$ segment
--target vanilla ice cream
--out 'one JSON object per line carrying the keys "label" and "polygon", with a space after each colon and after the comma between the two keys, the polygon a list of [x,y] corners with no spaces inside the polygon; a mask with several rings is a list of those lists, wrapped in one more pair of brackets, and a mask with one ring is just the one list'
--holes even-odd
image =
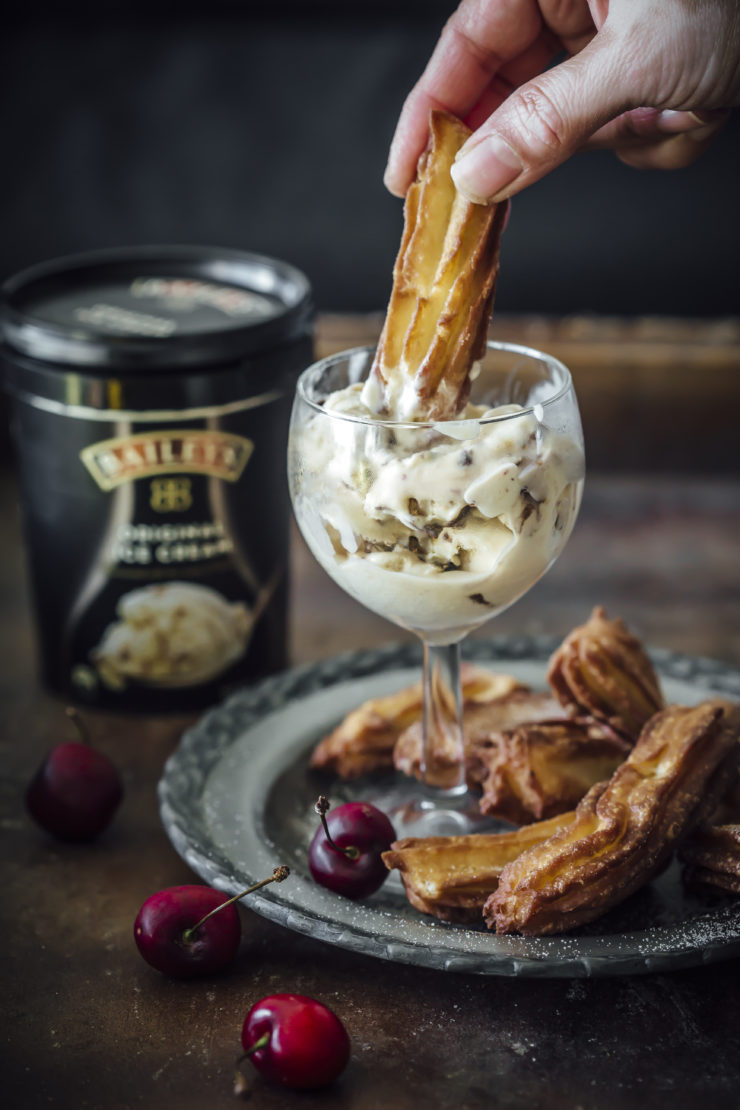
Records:
{"label": "vanilla ice cream", "polygon": [[545,406],[526,409],[513,403],[491,409],[469,404],[457,420],[428,425],[391,425],[384,423],[365,405],[359,383],[330,394],[323,405],[294,430],[293,454],[302,461],[292,479],[297,518],[308,544],[327,572],[354,598],[398,624],[423,634],[429,642],[453,642],[516,600],[547,570],[564,546],[577,516],[585,463],[579,443],[545,424]]}

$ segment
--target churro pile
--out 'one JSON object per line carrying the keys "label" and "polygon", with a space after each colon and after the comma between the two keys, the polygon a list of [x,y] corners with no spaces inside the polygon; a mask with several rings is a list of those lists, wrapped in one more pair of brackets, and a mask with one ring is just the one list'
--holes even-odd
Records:
{"label": "churro pile", "polygon": [[[644,648],[619,619],[613,621],[598,607],[585,624],[573,630],[551,657],[547,669],[550,692],[532,691],[512,677],[468,665],[464,672],[464,723],[467,782],[478,791],[481,811],[522,826],[507,833],[399,839],[384,857],[387,866],[401,874],[409,901],[419,911],[454,923],[484,922],[499,934],[544,935],[568,931],[602,915],[661,872],[677,848],[688,884],[740,893],[740,826],[737,813],[740,707],[717,698],[692,706],[665,706],[657,674]],[[347,778],[392,767],[418,776],[421,758],[421,690],[418,685],[365,704],[348,716],[314,751],[311,765]]]}

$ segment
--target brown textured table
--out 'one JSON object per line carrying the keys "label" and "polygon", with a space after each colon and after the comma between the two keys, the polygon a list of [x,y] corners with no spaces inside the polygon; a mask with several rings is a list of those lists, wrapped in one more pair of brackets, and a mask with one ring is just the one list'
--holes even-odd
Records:
{"label": "brown textured table", "polygon": [[[254,1107],[419,1108],[536,1110],[735,1109],[740,1102],[740,963],[735,961],[675,973],[600,980],[509,980],[439,973],[353,955],[281,928],[243,910],[244,940],[236,965],[228,975],[192,983],[168,982],[141,962],[131,938],[133,917],[146,895],[163,886],[194,879],[160,828],[154,791],[164,760],[176,745],[186,719],[93,718],[96,735],[122,769],[127,797],[111,829],[93,846],[55,844],[30,824],[22,808],[22,789],[48,746],[65,732],[60,704],[37,686],[13,474],[0,477],[0,688],[2,692],[2,912],[3,918],[2,1105],[22,1110],[45,1107],[161,1110],[232,1107],[231,1075],[244,1013],[255,999],[278,990],[297,991],[324,999],[342,1015],[354,1043],[351,1065],[335,1088],[313,1095],[295,1095],[254,1079],[249,1104]],[[591,468],[581,517],[566,551],[549,575],[487,631],[563,634],[599,603],[626,619],[651,645],[713,656],[740,667],[740,489],[737,427],[740,395],[740,322],[513,320],[497,321],[497,334],[552,349],[572,365],[584,413]],[[399,638],[400,634],[344,596],[295,539],[292,656],[297,663]],[[379,321],[336,318],[319,321],[320,351],[373,339]]]}

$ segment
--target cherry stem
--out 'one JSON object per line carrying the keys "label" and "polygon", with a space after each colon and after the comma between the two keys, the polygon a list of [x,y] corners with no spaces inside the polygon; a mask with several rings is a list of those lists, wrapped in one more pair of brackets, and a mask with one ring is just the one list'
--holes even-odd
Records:
{"label": "cherry stem", "polygon": [[266,1032],[246,1050],[242,1054],[237,1061],[237,1068],[246,1059],[261,1049],[267,1046],[270,1040],[270,1031]]}
{"label": "cherry stem", "polygon": [[70,719],[77,729],[81,742],[87,746],[91,745],[90,735],[86,725],[76,709],[73,707],[67,707],[65,710],[66,716]]}
{"label": "cherry stem", "polygon": [[235,903],[247,895],[273,882],[279,883],[285,880],[290,874],[289,867],[281,866],[275,868],[272,876],[256,883],[230,899],[220,904],[210,911],[193,926],[184,930],[183,939],[185,943],[189,943],[193,936],[204,923],[218,912]]}
{"label": "cherry stem", "polygon": [[244,1075],[241,1070],[241,1064],[259,1050],[266,1047],[270,1040],[270,1032],[268,1031],[261,1036],[258,1040],[241,1054],[236,1060],[235,1067],[234,1094],[238,1096],[245,1095],[248,1091],[248,1086]]}
{"label": "cherry stem", "polygon": [[329,844],[334,850],[343,854],[350,860],[357,860],[360,855],[360,850],[355,846],[341,847],[334,842],[329,831],[326,819],[326,812],[331,808],[328,799],[322,795],[317,800],[314,807],[321,820],[326,838]]}

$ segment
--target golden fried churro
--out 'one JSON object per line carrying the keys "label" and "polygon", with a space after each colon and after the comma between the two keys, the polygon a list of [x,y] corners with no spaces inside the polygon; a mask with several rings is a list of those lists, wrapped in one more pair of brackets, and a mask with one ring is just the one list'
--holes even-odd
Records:
{"label": "golden fried churro", "polygon": [[[506,690],[502,689],[498,696],[473,701],[465,699],[463,722],[467,784],[473,788],[480,783],[487,773],[486,767],[479,757],[479,753],[489,744],[489,734],[513,727],[521,723],[565,716],[558,704],[550,695],[531,691],[522,686]],[[396,769],[408,775],[422,779],[422,726],[417,720],[400,735],[393,750],[393,761]],[[449,750],[440,742],[435,749],[435,768],[427,768],[426,781],[444,785],[451,769],[457,765],[457,748],[450,745]]]}
{"label": "golden fried churro", "polygon": [[393,276],[393,286],[383,330],[363,398],[370,408],[403,419],[420,420],[452,418],[468,400],[471,367],[484,353],[498,267],[499,245],[506,205],[473,205],[458,193],[449,173],[456,154],[471,132],[460,121],[446,112],[432,111],[430,119],[430,142],[419,162],[416,179],[408,190],[405,205],[405,226]]}
{"label": "golden fried churro", "polygon": [[688,886],[709,887],[725,892],[740,894],[740,824],[729,824],[718,826],[703,825],[695,831],[679,850],[679,857],[684,864],[683,878]]}
{"label": "golden fried churro", "polygon": [[503,870],[497,891],[485,902],[484,915],[488,925],[499,933],[546,934],[566,931],[596,918],[637,890],[661,868],[675,846],[704,815],[706,808],[714,803],[736,765],[734,730],[724,727],[724,710],[714,703],[705,703],[696,707],[671,707],[652,717],[644,728],[635,747],[608,782],[595,785],[577,807],[575,821],[543,843],[528,850]]}
{"label": "golden fried churro", "polygon": [[482,796],[479,804],[481,813],[521,824],[550,817],[573,809],[594,784],[610,777],[630,751],[627,742],[593,724],[565,720],[528,724],[490,736],[488,747],[478,749],[478,758],[486,772],[482,780]]}
{"label": "golden fried churro", "polygon": [[[393,767],[393,749],[399,736],[413,723],[420,720],[422,712],[422,683],[417,683],[388,696],[368,701],[345,717],[336,729],[321,741],[312,755],[311,766],[332,771],[346,780],[379,770]],[[495,702],[516,690],[524,689],[518,681],[509,675],[500,674],[469,664],[462,664],[461,675],[464,708],[465,712],[475,712],[476,707]]]}
{"label": "golden fried churro", "polygon": [[[740,825],[740,765],[737,772],[731,779],[727,789],[723,794],[715,810],[707,815],[706,825]],[[725,710],[725,727],[734,730],[738,743],[738,752],[740,764],[740,704],[723,698],[713,700]]]}
{"label": "golden fried churro", "polygon": [[634,742],[647,720],[664,706],[660,685],[653,666],[638,639],[631,634],[621,620],[609,620],[604,609],[598,606],[593,611],[589,621],[571,632],[552,656],[548,667],[547,678],[558,699],[576,717],[593,718],[615,729],[617,733]]}
{"label": "golden fried churro", "polygon": [[513,831],[497,834],[478,834],[444,837],[409,838],[395,842],[382,856],[389,870],[398,869],[401,875],[409,902],[421,912],[433,915],[443,920],[458,922],[480,921],[482,908],[487,898],[496,887],[499,876],[505,865],[526,849],[546,839],[574,819],[575,814],[569,813]]}
{"label": "golden fried churro", "polygon": [[473,706],[466,716],[466,769],[468,786],[480,786],[489,773],[487,751],[496,744],[499,734],[523,725],[534,723],[564,721],[570,718],[551,694],[537,691],[517,690],[487,705]]}

